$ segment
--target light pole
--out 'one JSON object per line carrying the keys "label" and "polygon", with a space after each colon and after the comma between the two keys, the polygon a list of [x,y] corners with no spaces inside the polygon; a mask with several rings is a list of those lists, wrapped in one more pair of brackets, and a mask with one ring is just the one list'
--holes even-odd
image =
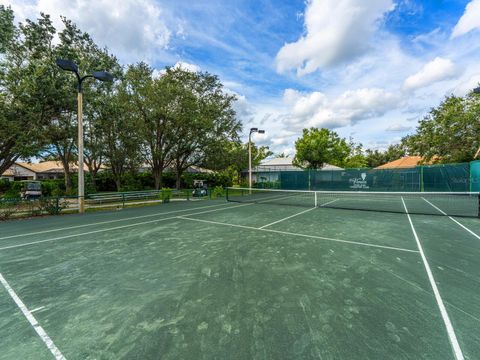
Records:
{"label": "light pole", "polygon": [[113,77],[110,73],[103,71],[98,71],[94,72],[90,75],[80,76],[77,64],[70,60],[58,59],[57,58],[56,63],[61,69],[75,73],[78,82],[77,85],[77,98],[78,134],[78,187],[79,209],[79,213],[84,213],[85,209],[84,178],[84,158],[83,153],[84,149],[83,142],[83,96],[82,85],[84,80],[88,78],[94,78],[100,81],[107,82],[113,82]]}
{"label": "light pole", "polygon": [[[480,94],[480,86],[478,87],[473,89],[473,93],[478,94]],[[476,153],[474,157],[475,160],[480,154],[480,146]]]}
{"label": "light pole", "polygon": [[251,135],[256,132],[260,134],[264,134],[265,132],[265,130],[260,130],[257,128],[251,128],[249,134],[248,148],[249,154],[249,189],[253,188],[252,187],[252,163],[251,144]]}

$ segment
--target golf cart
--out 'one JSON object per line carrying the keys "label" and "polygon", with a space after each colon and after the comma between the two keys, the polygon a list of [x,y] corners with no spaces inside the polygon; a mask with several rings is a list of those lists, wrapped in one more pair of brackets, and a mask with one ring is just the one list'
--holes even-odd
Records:
{"label": "golf cart", "polygon": [[203,197],[208,195],[208,189],[206,184],[204,184],[204,180],[194,180],[192,195],[194,197]]}
{"label": "golf cart", "polygon": [[31,200],[35,199],[40,198],[42,194],[41,187],[41,182],[37,181],[24,181],[23,184],[21,192],[21,198],[25,200]]}

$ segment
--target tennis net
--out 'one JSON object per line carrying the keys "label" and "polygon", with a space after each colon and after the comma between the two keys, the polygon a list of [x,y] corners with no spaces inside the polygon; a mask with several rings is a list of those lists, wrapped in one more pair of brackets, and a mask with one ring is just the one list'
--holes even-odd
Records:
{"label": "tennis net", "polygon": [[358,210],[416,214],[479,217],[480,197],[478,192],[372,192],[350,191],[306,191],[269,189],[227,188],[226,193],[227,201],[233,202],[288,205],[296,206]]}

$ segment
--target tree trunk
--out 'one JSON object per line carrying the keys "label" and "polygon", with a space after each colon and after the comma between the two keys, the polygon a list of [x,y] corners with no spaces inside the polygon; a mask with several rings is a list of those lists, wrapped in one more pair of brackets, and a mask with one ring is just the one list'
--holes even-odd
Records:
{"label": "tree trunk", "polygon": [[158,190],[163,186],[163,169],[159,168],[155,169],[152,169],[152,172],[154,176],[155,184],[155,189]]}
{"label": "tree trunk", "polygon": [[119,178],[117,177],[115,177],[115,182],[117,190],[117,192],[120,192],[121,188],[121,182]]}
{"label": "tree trunk", "polygon": [[176,189],[178,189],[179,190],[181,186],[181,179],[182,171],[181,169],[177,167],[176,170]]}
{"label": "tree trunk", "polygon": [[176,179],[176,189],[180,189],[181,185],[181,174],[180,176],[177,172]]}

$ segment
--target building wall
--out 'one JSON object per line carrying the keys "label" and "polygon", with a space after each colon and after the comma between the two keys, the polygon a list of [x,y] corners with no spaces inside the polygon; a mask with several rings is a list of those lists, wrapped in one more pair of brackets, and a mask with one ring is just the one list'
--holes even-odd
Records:
{"label": "building wall", "polygon": [[37,174],[34,172],[30,170],[23,167],[16,165],[12,165],[11,169],[14,175],[14,180],[37,180]]}

